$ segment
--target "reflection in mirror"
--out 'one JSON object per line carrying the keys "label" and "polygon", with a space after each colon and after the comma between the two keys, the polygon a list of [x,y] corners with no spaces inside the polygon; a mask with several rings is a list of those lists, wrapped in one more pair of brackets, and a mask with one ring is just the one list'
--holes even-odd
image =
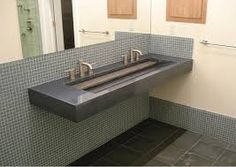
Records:
{"label": "reflection in mirror", "polygon": [[115,39],[116,32],[150,33],[150,16],[151,0],[127,0],[123,1],[117,0],[1,0],[0,9],[0,18],[1,22],[0,35],[0,63],[8,62],[24,58],[32,57],[44,54],[51,53],[73,48],[111,41]]}

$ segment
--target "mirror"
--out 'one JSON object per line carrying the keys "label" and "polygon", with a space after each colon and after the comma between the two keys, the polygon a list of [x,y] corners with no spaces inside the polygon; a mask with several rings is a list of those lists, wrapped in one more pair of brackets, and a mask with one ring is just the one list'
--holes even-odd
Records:
{"label": "mirror", "polygon": [[1,0],[0,11],[0,18],[1,22],[0,31],[0,63],[4,63],[21,59],[65,50],[115,40],[115,36],[116,32],[150,33],[150,16],[151,0]]}

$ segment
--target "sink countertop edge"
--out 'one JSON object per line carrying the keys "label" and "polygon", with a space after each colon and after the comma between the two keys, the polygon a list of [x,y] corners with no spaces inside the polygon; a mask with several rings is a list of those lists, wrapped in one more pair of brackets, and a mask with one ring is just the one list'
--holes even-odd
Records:
{"label": "sink countertop edge", "polygon": [[[128,80],[128,81],[108,90],[97,93],[93,93],[82,90],[77,90],[67,85],[68,79],[62,79],[43,84],[32,88],[28,89],[31,104],[33,104],[57,115],[61,116],[70,120],[74,122],[79,122],[103,110],[113,106],[113,105],[137,94],[142,93],[148,91],[147,85],[151,85],[153,86],[158,85],[158,81],[163,79],[169,77],[178,73],[188,72],[192,70],[193,64],[193,60],[191,59],[180,58],[167,56],[153,54],[149,54],[148,58],[149,57],[162,60],[172,61],[175,63],[165,66],[161,67],[150,74],[146,74],[134,79]],[[152,79],[153,83],[150,82]],[[109,103],[106,101],[109,100]]]}

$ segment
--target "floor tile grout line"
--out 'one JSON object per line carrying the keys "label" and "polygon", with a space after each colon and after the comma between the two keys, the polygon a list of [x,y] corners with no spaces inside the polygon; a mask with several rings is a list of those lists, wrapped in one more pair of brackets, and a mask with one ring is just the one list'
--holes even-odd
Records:
{"label": "floor tile grout line", "polygon": [[226,151],[226,149],[224,149],[222,153],[217,157],[211,165],[212,166],[214,166],[217,161],[221,158]]}
{"label": "floor tile grout line", "polygon": [[164,143],[171,137],[179,131],[179,129],[177,129],[167,137],[162,140],[156,147],[152,149],[149,153],[153,151],[158,147]]}
{"label": "floor tile grout line", "polygon": [[139,154],[141,154],[141,152],[137,150],[123,144],[120,145],[126,149],[131,150],[129,151],[133,151]]}
{"label": "floor tile grout line", "polygon": [[[177,129],[167,137],[164,139],[163,140],[163,141],[156,146],[151,150],[144,155],[146,155],[150,154],[152,152],[156,149],[163,144],[170,138],[176,134],[180,129]],[[170,165],[172,164],[168,164],[166,165]]]}
{"label": "floor tile grout line", "polygon": [[[155,147],[143,155],[141,156],[144,156],[148,154],[149,154],[156,149],[161,145],[167,141],[167,140],[173,136],[175,135],[173,134],[175,134],[181,129],[176,129],[175,131],[170,134],[170,135],[163,139],[163,141],[155,146]],[[140,153],[140,151],[139,151],[127,146],[125,146],[125,144],[126,143],[133,138],[137,136],[143,137],[149,139],[145,136],[139,134],[141,134],[141,132],[139,133],[133,137],[129,139],[129,140],[124,143],[119,145],[121,145],[121,146],[129,150],[133,151],[137,153]],[[171,164],[166,164],[169,165]]]}
{"label": "floor tile grout line", "polygon": [[[140,132],[134,132],[135,134],[133,137],[129,138],[128,140],[121,144],[113,140],[116,143],[120,145],[125,145],[125,143],[127,143],[134,138],[138,136],[141,136],[141,137],[148,138],[146,136],[141,135],[141,133],[144,132],[142,130]],[[158,128],[161,128],[160,126],[158,126],[152,123],[150,125],[152,125]],[[177,130],[179,130],[179,128],[178,129],[176,129],[176,131],[173,132],[174,134]],[[135,126],[133,128],[135,128]],[[132,128],[130,130],[132,130]],[[124,132],[124,133],[126,133]],[[148,120],[148,119],[147,120]],[[137,126],[137,125],[136,125]]]}
{"label": "floor tile grout line", "polygon": [[201,141],[202,135],[196,142],[196,143],[191,146],[193,147],[191,147],[184,152],[172,165],[176,164],[179,160],[191,150]]}
{"label": "floor tile grout line", "polygon": [[[127,142],[138,136],[144,137],[146,136],[139,135],[142,133],[142,129],[140,132],[133,132],[134,134],[134,136],[133,136],[123,143],[121,144],[117,142],[112,139],[112,142],[116,143],[118,148],[120,146],[125,148],[126,149],[133,151],[137,153],[141,153],[140,152],[136,150],[131,148],[124,145],[125,143],[129,143]],[[113,151],[112,149],[111,151],[110,151],[106,153],[98,159],[102,159],[102,158],[108,161],[110,160],[108,160],[104,157]],[[130,129],[129,130],[133,131],[131,130],[135,128],[135,127],[134,125],[134,127]],[[153,125],[153,123],[149,124],[152,125]],[[123,134],[122,132],[121,136]],[[137,126],[139,125],[135,125]]]}
{"label": "floor tile grout line", "polygon": [[226,151],[230,146],[230,144],[228,144],[227,148],[226,146],[222,153],[218,156],[212,164],[213,167],[219,159],[223,156]]}
{"label": "floor tile grout line", "polygon": [[[134,132],[133,130],[134,135],[135,136],[133,136],[123,143],[121,144],[117,142],[112,139],[113,141],[114,142],[120,145],[122,145],[133,139],[133,138],[138,136],[140,134],[142,133],[142,131],[138,132]],[[140,125],[138,124],[132,128],[128,130],[130,130],[133,131],[131,130],[136,128],[136,126]],[[144,120],[143,122],[147,120],[149,119]],[[121,136],[123,134],[122,132]],[[124,132],[125,133],[128,131]],[[117,137],[119,137],[118,135]],[[141,121],[141,123],[142,123],[142,122]],[[151,124],[152,124],[152,123],[151,122]],[[141,136],[141,135],[140,135],[140,136]]]}

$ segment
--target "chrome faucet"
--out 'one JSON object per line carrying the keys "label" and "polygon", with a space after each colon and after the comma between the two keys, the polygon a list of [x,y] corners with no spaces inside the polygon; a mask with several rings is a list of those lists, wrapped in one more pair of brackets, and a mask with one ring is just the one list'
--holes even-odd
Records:
{"label": "chrome faucet", "polygon": [[84,77],[86,74],[87,71],[88,73],[88,75],[92,75],[93,73],[93,68],[91,64],[84,62],[81,60],[79,62],[80,76],[80,77]]}
{"label": "chrome faucet", "polygon": [[[82,61],[83,60],[79,60],[79,75],[80,77],[84,77],[86,74],[91,75],[93,74],[93,69],[92,64],[87,63]],[[64,71],[68,74],[68,78],[72,81],[76,79],[77,72],[75,71],[77,71],[76,68],[74,68]]]}
{"label": "chrome faucet", "polygon": [[130,61],[130,63],[134,63],[135,61],[139,61],[140,60],[140,56],[144,55],[143,54],[140,50],[135,49],[131,49],[130,54],[131,55],[122,55],[123,63],[125,65],[127,65]]}
{"label": "chrome faucet", "polygon": [[123,61],[123,63],[124,65],[128,65],[128,55],[122,55]]}
{"label": "chrome faucet", "polygon": [[67,70],[64,72],[68,73],[69,80],[73,81],[74,80],[76,79],[76,69],[74,68]]}
{"label": "chrome faucet", "polygon": [[131,62],[133,58],[133,61],[139,61],[140,60],[140,56],[144,55],[143,54],[140,50],[136,49],[131,49]]}
{"label": "chrome faucet", "polygon": [[139,61],[140,60],[140,56],[144,55],[143,54],[140,50],[135,49],[131,49],[130,58],[131,63],[136,62],[134,61]]}

